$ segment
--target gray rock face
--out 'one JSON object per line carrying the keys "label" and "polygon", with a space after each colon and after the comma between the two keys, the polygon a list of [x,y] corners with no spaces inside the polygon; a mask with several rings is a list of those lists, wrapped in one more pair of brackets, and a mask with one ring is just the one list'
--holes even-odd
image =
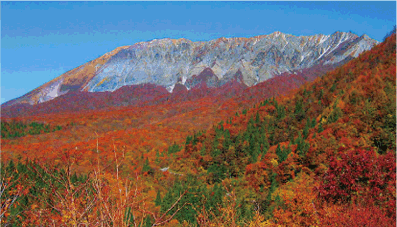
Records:
{"label": "gray rock face", "polygon": [[174,40],[170,39],[163,39],[137,43],[131,46],[120,47],[71,71],[67,72],[21,97],[10,101],[1,106],[7,106],[26,103],[32,105],[48,101],[72,91],[87,91],[91,92],[114,91],[125,85],[134,85],[148,83],[163,86],[171,93],[178,83],[178,87],[185,86],[188,90],[203,83],[208,87],[215,87],[223,85],[238,76],[238,81],[251,86],[280,74],[323,65],[333,65],[358,56],[362,52],[370,49],[379,42],[364,35],[360,37],[352,33],[336,32],[331,35],[295,36],[278,32],[267,35],[263,35],[250,38],[221,38],[205,42],[195,42],[185,39]]}
{"label": "gray rock face", "polygon": [[198,75],[207,68],[211,69],[218,79],[223,84],[232,79],[239,69],[243,77],[243,81],[246,85],[251,86],[282,73],[311,67],[315,65],[335,64],[348,58],[357,57],[361,52],[371,49],[378,42],[365,35],[361,37],[351,33],[336,32],[331,35],[296,36],[275,32],[271,34],[249,38],[221,38],[205,42],[194,42],[184,39],[173,40],[169,39],[154,40],[149,42],[141,42],[120,51],[111,58],[107,62],[97,69],[95,77],[83,88],[91,92],[104,91],[113,91],[125,85],[148,83],[164,86],[171,92],[176,83],[180,83],[191,89],[192,83],[185,83],[189,79]]}

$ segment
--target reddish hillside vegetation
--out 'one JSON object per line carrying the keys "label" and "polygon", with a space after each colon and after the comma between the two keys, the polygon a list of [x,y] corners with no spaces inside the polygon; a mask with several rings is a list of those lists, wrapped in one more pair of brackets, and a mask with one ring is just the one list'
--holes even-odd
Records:
{"label": "reddish hillside vegetation", "polygon": [[[304,72],[277,77],[250,88],[243,88],[233,81],[225,87],[214,89],[206,87],[188,91],[181,89],[170,95],[155,86],[128,87],[120,91],[118,103],[125,99],[136,106],[120,107],[112,104],[105,92],[96,102],[85,103],[77,97],[83,108],[57,111],[70,104],[66,96],[41,104],[29,114],[12,119],[1,119],[7,122],[7,130],[13,135],[13,131],[26,132],[22,137],[2,138],[2,180],[5,189],[1,196],[1,222],[16,225],[39,225],[140,226],[250,226],[395,226],[396,207],[396,39],[395,33],[385,41],[342,66],[315,79]],[[42,123],[49,129],[30,134],[28,128],[20,130],[21,125],[31,125],[32,121]],[[138,104],[128,98],[130,91],[138,96],[146,92],[146,99]],[[107,108],[99,111],[102,102]],[[157,96],[149,96],[157,91]],[[230,87],[236,90],[230,93]]]}

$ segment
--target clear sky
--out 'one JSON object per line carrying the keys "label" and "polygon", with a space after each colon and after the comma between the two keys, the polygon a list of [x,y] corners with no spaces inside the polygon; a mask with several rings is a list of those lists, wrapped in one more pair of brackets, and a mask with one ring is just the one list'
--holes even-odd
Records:
{"label": "clear sky", "polygon": [[396,23],[396,2],[364,2],[1,2],[1,103],[19,97],[67,71],[79,66],[104,54],[120,46],[131,45],[137,42],[161,38],[186,38],[194,41],[215,39],[221,37],[249,37],[271,33],[275,31],[296,35],[331,34],[336,31],[353,32],[359,35],[366,34],[380,42]]}

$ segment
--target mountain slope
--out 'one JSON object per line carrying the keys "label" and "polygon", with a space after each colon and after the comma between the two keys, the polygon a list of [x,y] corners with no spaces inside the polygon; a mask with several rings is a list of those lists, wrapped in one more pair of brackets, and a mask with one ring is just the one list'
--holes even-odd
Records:
{"label": "mountain slope", "polygon": [[[223,199],[227,201],[230,195],[240,206],[224,202],[222,208],[228,211],[232,218],[252,220],[255,210],[265,224],[288,226],[395,226],[396,210],[396,39],[395,33],[383,43],[364,53],[357,58],[317,79],[313,82],[304,85],[294,93],[276,98],[263,100],[255,106],[221,122],[206,132],[188,136],[179,153],[183,160],[184,166],[170,165],[171,169],[181,172],[205,177],[203,181],[213,185],[221,183],[229,193]],[[252,210],[243,207],[245,201],[250,201]],[[173,189],[165,189],[167,195],[173,193]],[[179,223],[189,219],[180,216]],[[199,208],[201,204],[192,200],[194,204]],[[164,204],[166,210],[170,205]]]}
{"label": "mountain slope", "polygon": [[194,42],[184,39],[173,40],[169,39],[154,40],[149,42],[142,42],[129,46],[120,47],[105,55],[68,72],[21,97],[7,102],[3,106],[27,103],[34,104],[45,102],[73,91],[87,91],[91,92],[106,91],[114,91],[123,86],[149,83],[162,86],[171,92],[177,83],[191,89],[198,84],[199,75],[210,69],[213,74],[204,80],[208,87],[218,87],[234,79],[239,72],[241,76],[241,82],[248,86],[252,86],[282,73],[295,73],[316,66],[331,66],[339,64],[358,56],[362,52],[371,48],[378,42],[365,35],[359,37],[353,33],[336,32],[331,35],[296,36],[275,32],[274,33],[250,38],[221,38],[205,42]]}
{"label": "mountain slope", "polygon": [[[141,224],[148,213],[156,215],[171,211],[163,217],[170,221],[166,226],[203,224],[211,226],[395,226],[396,210],[396,152],[396,38],[395,34],[384,42],[342,66],[304,85],[290,95],[273,98],[263,97],[258,87],[285,77],[276,77],[244,90],[242,97],[228,99],[230,115],[216,115],[220,112],[207,113],[217,108],[212,97],[172,104],[139,107],[131,106],[109,111],[76,112],[72,115],[60,114],[31,117],[62,128],[53,132],[14,138],[2,138],[2,172],[11,186],[5,190],[5,222],[15,225],[73,225],[80,222],[94,225],[128,221],[132,224],[138,219]],[[255,99],[249,96],[258,96],[259,101],[253,107],[241,111],[240,106]],[[184,98],[187,90],[177,84],[172,95],[182,94],[179,98]],[[201,80],[199,91],[218,91],[218,88],[210,88]],[[304,75],[292,75],[288,79],[302,82]],[[212,72],[208,70],[198,78],[212,78]],[[148,227],[165,219],[146,220]],[[202,127],[204,122],[220,122],[212,127]],[[69,215],[71,210],[88,215],[77,216]],[[8,206],[10,201],[16,201],[14,206]],[[110,212],[105,206],[115,208]],[[10,125],[25,125],[15,122]],[[165,92],[163,86],[158,92]],[[18,161],[17,165],[8,160]],[[174,201],[180,202],[173,206]]]}

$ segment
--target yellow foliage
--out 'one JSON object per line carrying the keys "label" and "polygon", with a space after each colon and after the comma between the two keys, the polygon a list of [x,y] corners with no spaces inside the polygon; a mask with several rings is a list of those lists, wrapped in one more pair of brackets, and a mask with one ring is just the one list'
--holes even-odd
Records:
{"label": "yellow foliage", "polygon": [[258,211],[255,215],[255,216],[252,221],[247,225],[250,227],[264,227],[277,226],[269,220],[265,221],[265,219]]}
{"label": "yellow foliage", "polygon": [[276,195],[275,196],[279,194],[282,198],[286,205],[286,209],[279,209],[275,210],[274,215],[276,221],[277,219],[277,223],[288,226],[312,226],[318,224],[318,218],[313,202],[316,196],[313,192],[314,183],[314,179],[310,176],[305,173],[300,173],[294,180],[293,182],[289,182],[282,186],[272,194]]}
{"label": "yellow foliage", "polygon": [[274,167],[278,166],[278,162],[277,159],[273,158],[271,161],[271,162]]}

